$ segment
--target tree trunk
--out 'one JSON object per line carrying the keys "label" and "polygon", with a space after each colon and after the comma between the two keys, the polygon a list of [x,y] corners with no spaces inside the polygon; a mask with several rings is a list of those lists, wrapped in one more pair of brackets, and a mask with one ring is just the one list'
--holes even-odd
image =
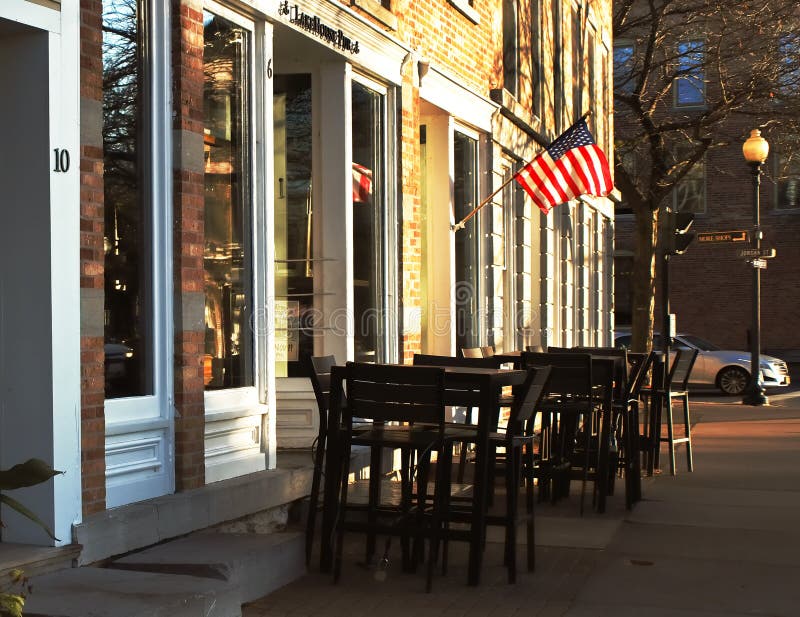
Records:
{"label": "tree trunk", "polygon": [[635,211],[634,260],[631,277],[632,299],[632,337],[631,350],[637,352],[645,352],[651,347],[653,329],[656,287],[656,263],[658,231],[658,210],[651,209],[649,203],[643,202]]}

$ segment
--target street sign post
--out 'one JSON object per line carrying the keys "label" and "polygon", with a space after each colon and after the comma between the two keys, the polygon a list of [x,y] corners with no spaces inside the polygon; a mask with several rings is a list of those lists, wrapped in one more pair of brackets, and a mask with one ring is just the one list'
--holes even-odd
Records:
{"label": "street sign post", "polygon": [[748,241],[748,230],[737,230],[735,231],[701,232],[696,233],[697,242],[700,244],[725,243],[745,242]]}
{"label": "street sign post", "polygon": [[764,248],[760,249],[756,248],[751,248],[747,249],[740,249],[737,256],[745,258],[758,258],[765,259],[774,258],[776,255],[776,250],[773,248]]}

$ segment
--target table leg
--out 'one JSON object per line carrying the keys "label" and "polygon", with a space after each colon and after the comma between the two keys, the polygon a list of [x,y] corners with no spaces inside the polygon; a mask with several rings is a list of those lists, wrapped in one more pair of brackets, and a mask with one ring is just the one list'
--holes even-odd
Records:
{"label": "table leg", "polygon": [[485,381],[481,387],[477,442],[475,446],[475,480],[473,492],[473,519],[471,529],[469,556],[468,585],[475,586],[479,585],[485,534],[488,487],[487,482],[491,475],[487,470],[488,430],[492,414],[498,409],[499,401],[499,393],[491,381]]}

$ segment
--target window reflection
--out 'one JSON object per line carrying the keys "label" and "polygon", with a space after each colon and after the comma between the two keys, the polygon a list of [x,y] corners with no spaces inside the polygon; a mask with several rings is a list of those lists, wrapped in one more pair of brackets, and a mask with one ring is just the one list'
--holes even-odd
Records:
{"label": "window reflection", "polygon": [[205,337],[204,380],[207,390],[253,385],[252,354],[252,334],[248,319],[251,306],[250,223],[249,172],[248,75],[249,32],[229,21],[211,13],[204,12],[204,84],[205,236],[204,262],[205,276]]}
{"label": "window reflection", "polygon": [[[455,232],[456,316],[456,343],[459,348],[480,346],[479,322],[479,268],[480,244],[479,221],[480,215],[475,215],[467,222],[465,228]],[[454,137],[454,206],[456,222],[460,221],[471,212],[477,204],[477,193],[478,149],[476,140],[456,131]]]}
{"label": "window reflection", "polygon": [[379,342],[383,334],[383,277],[382,232],[384,224],[383,179],[384,128],[385,96],[357,82],[352,83],[352,132],[353,252],[354,340],[356,361],[374,361],[383,359],[379,356]]}
{"label": "window reflection", "polygon": [[103,125],[104,175],[104,269],[105,303],[104,332],[106,359],[105,366],[105,393],[107,398],[115,398],[153,394],[151,335],[149,329],[152,323],[150,278],[148,272],[150,261],[150,212],[145,195],[146,167],[142,156],[146,149],[144,99],[144,67],[145,39],[139,26],[140,8],[136,0],[102,0]]}
{"label": "window reflection", "polygon": [[321,320],[314,294],[313,228],[316,218],[312,185],[312,103],[311,76],[307,74],[275,75],[274,87],[275,161],[275,295],[276,375],[280,377],[305,375],[304,359],[313,355],[315,337],[320,334]]}

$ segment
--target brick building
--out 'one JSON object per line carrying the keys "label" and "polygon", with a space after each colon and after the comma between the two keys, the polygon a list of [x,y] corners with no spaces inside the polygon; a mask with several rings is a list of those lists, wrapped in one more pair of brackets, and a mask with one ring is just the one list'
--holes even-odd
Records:
{"label": "brick building", "polygon": [[[788,132],[786,123],[765,117],[755,117],[747,107],[730,114],[724,122],[714,125],[711,141],[715,144],[665,201],[675,211],[689,211],[696,214],[691,232],[740,230],[753,232],[752,174],[742,155],[742,145],[752,129],[765,126],[761,133],[773,146],[764,166],[760,195],[760,220],[763,237],[762,247],[776,248],[777,255],[761,273],[761,349],[789,359],[796,358],[800,347],[800,337],[788,326],[797,315],[797,303],[791,282],[800,254],[797,238],[800,231],[800,171],[778,140],[785,142]],[[701,244],[695,241],[685,254],[671,258],[670,281],[671,311],[676,314],[678,330],[695,334],[727,349],[749,350],[748,334],[752,317],[752,267],[746,259],[738,256],[738,250],[751,244]],[[719,95],[719,78],[702,58],[704,37],[712,39],[712,33],[693,33],[690,26],[674,28],[663,48],[688,52],[680,57],[688,76],[675,82],[655,114],[657,122],[700,115],[713,108]],[[618,325],[631,324],[629,275],[633,258],[633,217],[624,196],[618,207],[615,246],[615,318]],[[624,105],[619,105],[615,117],[618,140],[626,140],[638,130],[631,124]],[[623,67],[637,53],[632,40],[618,39],[615,43],[618,66]],[[617,71],[617,88],[629,88],[625,70]],[[644,174],[646,165],[640,159],[633,168]],[[786,61],[797,64],[795,47],[793,56],[787,56]],[[779,83],[762,87],[779,92]],[[712,20],[702,22],[705,29],[713,28]]]}
{"label": "brick building", "polygon": [[[595,140],[610,150],[610,3],[537,0],[382,0],[252,0],[224,2],[213,0],[6,0],[0,8],[0,74],[14,96],[3,96],[3,115],[18,150],[3,166],[3,210],[15,223],[3,226],[2,349],[2,468],[35,454],[68,473],[30,491],[30,504],[55,530],[61,545],[73,539],[84,546],[78,562],[88,563],[214,524],[287,504],[306,495],[309,476],[281,470],[275,459],[280,448],[308,447],[316,434],[316,407],[303,362],[310,355],[335,354],[339,360],[410,361],[416,351],[453,354],[460,346],[491,345],[507,350],[532,344],[608,344],[613,326],[611,289],[612,201],[589,198],[560,206],[545,218],[513,182],[459,232],[450,228],[590,106]],[[4,511],[4,539],[47,544],[47,537]],[[281,493],[270,481],[289,477]]]}

